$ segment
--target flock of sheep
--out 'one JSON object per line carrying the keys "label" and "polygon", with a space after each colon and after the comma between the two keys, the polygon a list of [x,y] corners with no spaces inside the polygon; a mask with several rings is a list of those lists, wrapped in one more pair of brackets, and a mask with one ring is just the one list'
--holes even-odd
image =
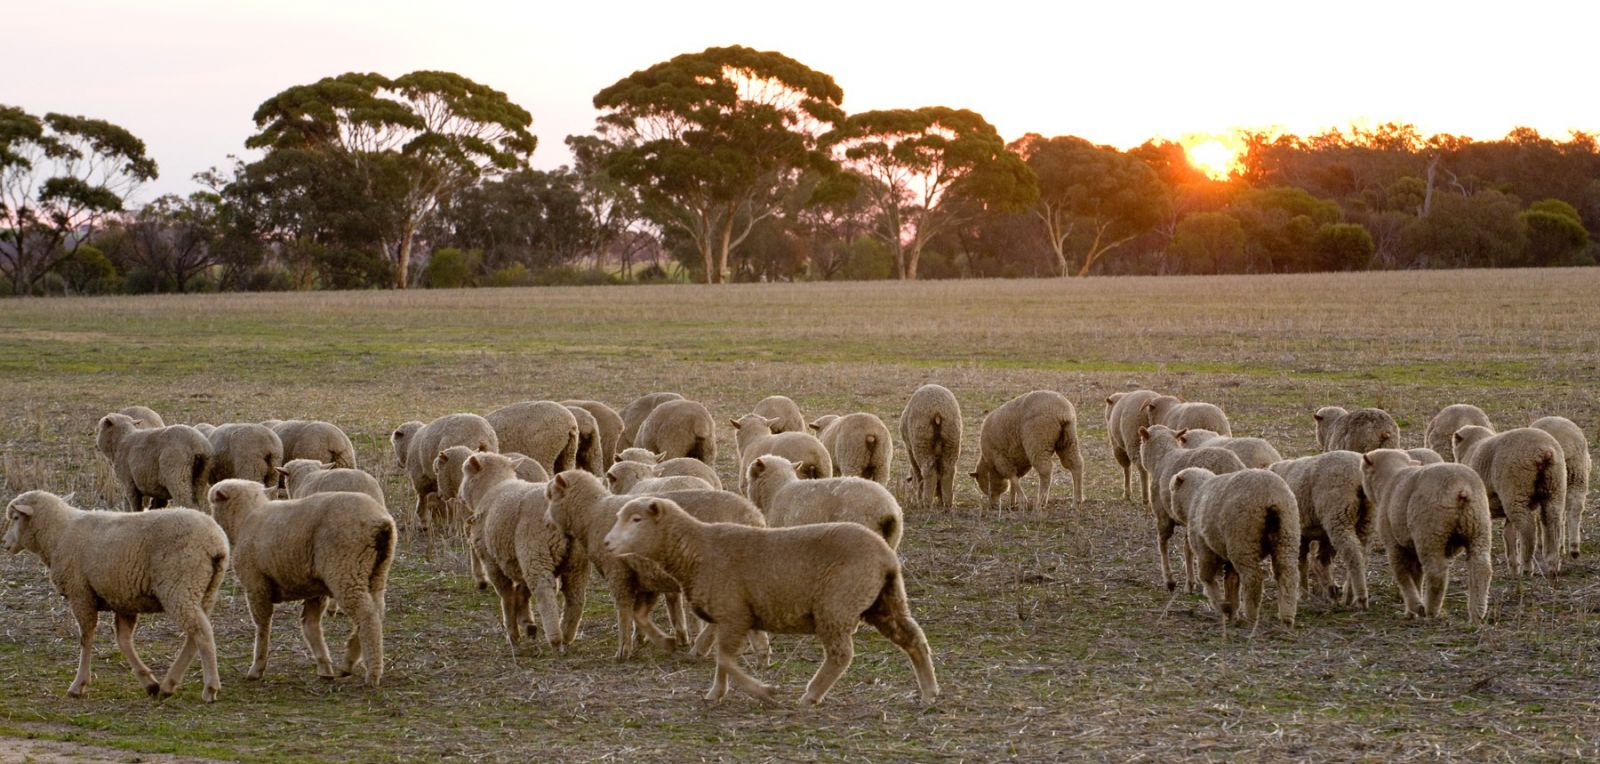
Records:
{"label": "flock of sheep", "polygon": [[[496,590],[509,645],[539,634],[557,651],[576,639],[591,572],[603,578],[616,606],[619,660],[646,644],[716,655],[709,701],[723,698],[730,683],[757,699],[775,703],[774,690],[746,673],[738,659],[747,647],[769,662],[769,633],[814,634],[825,654],[801,701],[818,704],[852,661],[854,630],[865,620],[908,654],[924,703],[940,693],[928,644],[909,608],[898,553],[906,528],[901,506],[890,488],[893,436],[878,415],[852,413],[807,421],[793,400],[773,395],[734,420],[739,491],[725,491],[716,469],[716,423],[706,406],[673,393],[653,393],[617,411],[596,401],[527,401],[483,415],[464,413],[402,424],[390,435],[396,458],[415,488],[417,527],[424,533],[465,532],[477,586]],[[1399,450],[1399,428],[1383,410],[1324,408],[1315,413],[1320,454],[1287,461],[1262,438],[1235,438],[1221,408],[1140,389],[1106,398],[1106,429],[1130,501],[1137,491],[1154,515],[1161,574],[1168,590],[1177,589],[1168,554],[1173,533],[1182,525],[1186,592],[1202,591],[1223,622],[1257,623],[1268,569],[1276,580],[1279,620],[1292,627],[1302,587],[1362,610],[1367,607],[1366,557],[1375,527],[1409,616],[1439,616],[1451,558],[1466,555],[1469,621],[1486,617],[1492,517],[1504,517],[1505,554],[1512,573],[1557,575],[1563,551],[1577,557],[1591,460],[1583,430],[1560,416],[1499,433],[1477,406],[1448,406],[1429,423],[1425,448]],[[85,511],[46,491],[24,492],[6,507],[4,547],[38,554],[80,627],[80,662],[69,695],[85,692],[99,611],[113,612],[118,646],[151,695],[171,695],[198,653],[208,702],[221,692],[210,614],[229,562],[257,627],[249,679],[265,672],[273,608],[301,601],[301,628],[321,677],[363,672],[369,686],[382,681],[385,584],[398,533],[377,479],[358,468],[352,442],[335,424],[299,420],[167,427],[157,412],[133,406],[99,420],[96,444],[126,496],[129,513]],[[1055,463],[1071,473],[1076,504],[1083,501],[1083,465],[1075,406],[1059,393],[1035,390],[1001,405],[983,417],[974,479],[993,512],[1006,494],[1013,509],[1028,501],[1022,478],[1036,472],[1035,512],[1047,506]],[[962,432],[961,409],[951,390],[930,383],[914,392],[901,415],[899,433],[909,463],[904,494],[913,507],[950,509]],[[186,638],[161,682],[140,660],[131,641],[140,613],[167,612]],[[343,660],[335,669],[320,624],[332,603],[354,624]],[[670,632],[650,618],[656,601],[664,600]],[[1342,585],[1332,578],[1335,556],[1344,564]],[[704,625],[691,637],[690,612]]]}

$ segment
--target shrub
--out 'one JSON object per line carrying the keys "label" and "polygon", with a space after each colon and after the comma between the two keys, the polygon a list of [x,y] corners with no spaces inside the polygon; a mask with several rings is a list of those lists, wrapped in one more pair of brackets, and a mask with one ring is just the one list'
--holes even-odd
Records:
{"label": "shrub", "polygon": [[433,252],[421,274],[421,285],[427,288],[460,288],[474,285],[482,258],[482,253],[476,250],[465,251],[454,248],[443,248]]}

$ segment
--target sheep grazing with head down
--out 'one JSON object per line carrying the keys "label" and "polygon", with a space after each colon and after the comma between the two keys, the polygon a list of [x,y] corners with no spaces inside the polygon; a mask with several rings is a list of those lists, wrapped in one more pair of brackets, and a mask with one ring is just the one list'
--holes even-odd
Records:
{"label": "sheep grazing with head down", "polygon": [[411,446],[416,434],[426,426],[423,422],[413,420],[401,424],[391,432],[390,439],[398,466],[404,471],[407,467],[407,459]]}
{"label": "sheep grazing with head down", "polygon": [[132,405],[120,409],[114,413],[119,413],[138,421],[138,427],[142,429],[158,429],[166,426],[164,420],[160,414],[148,407],[140,405]]}
{"label": "sheep grazing with head down", "polygon": [[1203,468],[1186,468],[1172,477],[1170,487],[1173,502],[1188,519],[1189,544],[1194,548],[1204,592],[1225,625],[1238,613],[1253,629],[1258,623],[1263,590],[1262,559],[1270,559],[1277,583],[1278,617],[1282,624],[1292,628],[1297,612],[1299,589],[1300,516],[1293,493],[1283,479],[1270,470],[1248,469],[1219,476]]}
{"label": "sheep grazing with head down", "polygon": [[1530,426],[1551,434],[1561,446],[1564,454],[1566,473],[1565,516],[1564,527],[1567,553],[1574,559],[1579,558],[1582,539],[1582,516],[1586,503],[1592,463],[1586,437],[1580,427],[1570,420],[1560,416],[1547,416],[1534,421]]}
{"label": "sheep grazing with head down", "polygon": [[1150,424],[1145,405],[1161,395],[1151,390],[1137,390],[1114,393],[1105,399],[1108,440],[1113,456],[1124,473],[1124,498],[1132,500],[1132,477],[1137,472],[1144,502],[1148,505],[1151,500],[1151,490],[1150,477],[1145,471],[1139,459],[1139,429]]}
{"label": "sheep grazing with head down", "polygon": [[183,424],[151,429],[139,429],[139,422],[123,414],[113,413],[102,418],[97,429],[96,450],[111,463],[116,480],[123,490],[130,511],[143,511],[145,498],[150,499],[152,508],[165,507],[169,502],[177,506],[197,507],[206,494],[212,456],[210,442],[196,430]]}
{"label": "sheep grazing with head down", "polygon": [[269,420],[261,423],[275,432],[283,446],[283,462],[299,459],[314,459],[321,462],[331,462],[340,468],[354,469],[358,467],[354,446],[347,434],[337,426],[326,421],[306,420]]}
{"label": "sheep grazing with head down", "polygon": [[[448,518],[444,497],[438,493],[438,476],[434,470],[437,454],[453,446],[462,446],[470,450],[499,451],[499,442],[495,429],[486,418],[471,413],[457,413],[440,417],[423,426],[414,427],[409,422],[396,429],[392,436],[397,452],[404,444],[406,457],[401,462],[417,494],[415,511],[417,519],[424,532]],[[561,407],[561,413],[569,417],[565,409]]]}
{"label": "sheep grazing with head down", "polygon": [[206,435],[212,450],[208,483],[215,483],[227,479],[248,479],[272,487],[278,484],[279,476],[278,469],[284,462],[284,451],[282,441],[273,430],[262,425],[251,423],[230,423],[216,427]]}
{"label": "sheep grazing with head down", "polygon": [[659,460],[683,457],[695,458],[714,466],[717,452],[714,421],[706,407],[699,402],[681,399],[667,401],[654,408],[640,426],[633,445],[655,452]]}
{"label": "sheep grazing with head down", "polygon": [[684,396],[674,392],[657,392],[641,396],[633,400],[618,413],[624,425],[618,441],[618,450],[627,449],[636,445],[638,431],[650,414],[663,403],[675,400],[683,400]]}
{"label": "sheep grazing with head down", "polygon": [[753,413],[729,422],[734,427],[736,444],[740,458],[740,473],[739,488],[742,493],[748,489],[747,471],[750,464],[758,457],[770,454],[780,456],[792,462],[806,464],[805,478],[828,478],[833,476],[833,463],[831,454],[822,441],[806,432],[796,431],[774,434],[777,421]]}
{"label": "sheep grazing with head down", "polygon": [[[1277,462],[1269,468],[1285,480],[1294,494],[1299,511],[1300,531],[1299,563],[1303,579],[1315,578],[1326,595],[1363,610],[1370,604],[1366,579],[1367,547],[1374,521],[1373,504],[1363,487],[1361,455],[1351,451],[1339,450],[1312,456]],[[1331,568],[1335,552],[1344,560],[1346,575],[1343,591],[1332,581]],[[1308,559],[1313,540],[1318,546],[1317,560]]]}
{"label": "sheep grazing with head down", "polygon": [[680,583],[696,614],[714,625],[717,645],[716,668],[706,700],[721,700],[730,681],[752,697],[775,704],[775,689],[754,679],[739,666],[738,654],[748,632],[758,628],[777,633],[816,634],[826,655],[802,699],[803,704],[819,704],[853,660],[853,632],[864,619],[906,653],[914,667],[923,703],[932,703],[940,692],[924,632],[910,614],[899,559],[878,534],[853,523],[830,523],[773,529],[701,522],[667,498],[643,497],[631,500],[617,514],[602,543],[610,555],[649,559]]}
{"label": "sheep grazing with head down", "polygon": [[[175,692],[195,654],[199,653],[204,681],[203,701],[215,701],[221,689],[214,637],[209,615],[215,603],[229,554],[228,542],[221,528],[202,512],[183,508],[140,514],[83,511],[47,491],[29,491],[13,499],[6,508],[3,546],[9,553],[33,552],[46,564],[56,591],[63,596],[79,627],[80,656],[78,671],[67,693],[80,698],[91,680],[93,642],[101,611],[114,612],[116,638],[119,648],[151,696],[169,696]],[[132,642],[140,614],[165,612],[186,637],[168,672],[160,683],[140,659]]]}
{"label": "sheep grazing with head down", "polygon": [[[861,477],[889,487],[891,465],[894,449],[889,430],[880,418],[870,413],[859,412],[841,416],[831,415],[818,418],[809,425],[817,431],[817,438],[831,455],[832,465],[831,475],[822,474],[818,476]],[[798,455],[773,453],[793,459]]]}
{"label": "sheep grazing with head down", "polygon": [[[564,406],[581,408],[590,414],[595,420],[600,463],[602,468],[613,463],[619,448],[618,444],[625,424],[619,414],[604,403],[591,400],[565,400],[559,402]],[[584,450],[580,444],[580,451]]]}
{"label": "sheep grazing with head down", "polygon": [[[1175,590],[1176,582],[1170,567],[1169,543],[1176,527],[1189,524],[1182,507],[1171,502],[1170,486],[1172,477],[1182,470],[1191,467],[1205,468],[1216,474],[1226,474],[1246,469],[1244,463],[1233,453],[1224,449],[1203,446],[1195,449],[1184,449],[1179,441],[1184,431],[1175,432],[1162,424],[1140,428],[1140,461],[1153,483],[1151,507],[1156,523],[1158,555],[1165,586],[1170,591]],[[1186,534],[1184,540],[1186,591],[1193,593],[1198,585],[1195,569],[1195,553]]]}
{"label": "sheep grazing with head down", "polygon": [[910,466],[908,477],[908,496],[913,504],[920,507],[938,506],[946,510],[952,508],[957,459],[960,455],[963,424],[960,406],[953,393],[945,387],[935,384],[924,384],[913,393],[901,414],[900,432]]}
{"label": "sheep grazing with head down", "polygon": [[366,494],[381,504],[385,504],[385,498],[380,484],[376,478],[367,472],[357,469],[337,468],[330,462],[319,462],[307,459],[290,461],[276,471],[283,479],[288,498],[297,499],[318,493],[343,492],[353,492]]}
{"label": "sheep grazing with head down", "polygon": [[904,526],[903,512],[891,493],[880,484],[857,477],[841,477],[803,480],[797,472],[797,465],[781,456],[766,455],[757,458],[749,465],[747,481],[751,500],[763,512],[770,527],[784,527],[827,522],[855,522],[880,534],[892,549],[898,549]]}
{"label": "sheep grazing with head down", "polygon": [[1145,401],[1141,409],[1142,415],[1138,418],[1140,426],[1161,425],[1174,430],[1191,429],[1206,429],[1224,436],[1232,436],[1231,424],[1222,409],[1214,404],[1199,402],[1185,402],[1176,396],[1161,395]]}
{"label": "sheep grazing with head down", "polygon": [[383,626],[387,577],[394,555],[397,527],[384,506],[365,494],[345,492],[315,494],[301,499],[269,501],[262,485],[240,480],[226,480],[212,487],[209,495],[214,515],[233,546],[233,568],[248,601],[256,629],[253,663],[245,678],[260,679],[266,667],[273,610],[276,603],[304,601],[301,619],[303,637],[315,660],[319,677],[336,677],[320,623],[330,597],[355,624],[338,675],[349,675],[358,663],[364,663],[366,684],[377,687],[383,674]]}
{"label": "sheep grazing with head down", "polygon": [[1020,506],[1024,498],[1021,480],[1030,470],[1037,471],[1038,490],[1033,503],[1034,513],[1043,514],[1047,508],[1054,461],[1058,461],[1072,476],[1076,507],[1081,507],[1083,499],[1083,467],[1075,408],[1065,397],[1056,392],[1039,390],[1012,399],[986,415],[980,427],[980,454],[976,470],[971,475],[987,498],[988,510],[997,511],[999,496],[1009,488],[1012,509]]}
{"label": "sheep grazing with head down", "polygon": [[806,423],[800,408],[792,399],[781,395],[772,395],[758,402],[751,410],[753,414],[772,420],[771,431],[775,434],[790,432],[807,433]]}
{"label": "sheep grazing with head down", "polygon": [[1399,448],[1400,436],[1398,425],[1386,411],[1374,408],[1361,408],[1351,411],[1335,406],[1327,406],[1319,409],[1314,414],[1317,441],[1322,451],[1345,450],[1361,453],[1384,448]]}
{"label": "sheep grazing with head down", "polygon": [[1432,418],[1425,430],[1424,443],[1445,461],[1453,461],[1453,440],[1455,432],[1464,426],[1479,426],[1494,430],[1493,424],[1485,412],[1477,406],[1469,404],[1453,404],[1443,408]]}
{"label": "sheep grazing with head down", "polygon": [[1469,425],[1458,430],[1454,437],[1454,454],[1457,462],[1473,469],[1482,480],[1486,491],[1491,517],[1505,517],[1504,538],[1509,565],[1514,575],[1533,574],[1535,545],[1542,541],[1545,574],[1552,582],[1560,569],[1566,512],[1567,470],[1563,448],[1558,440],[1546,430],[1528,427],[1512,429],[1497,434],[1483,427]]}
{"label": "sheep grazing with head down", "polygon": [[1419,465],[1402,450],[1382,449],[1363,454],[1363,487],[1374,502],[1379,541],[1387,549],[1391,570],[1403,599],[1407,617],[1437,617],[1442,614],[1450,560],[1465,551],[1467,563],[1469,622],[1480,623],[1486,618],[1492,569],[1490,560],[1491,528],[1489,505],[1483,482],[1471,468],[1460,464]]}
{"label": "sheep grazing with head down", "polygon": [[1187,429],[1179,437],[1179,443],[1185,448],[1195,448],[1204,446],[1221,448],[1235,453],[1248,468],[1264,469],[1282,460],[1281,454],[1263,438],[1223,436],[1213,431],[1204,429]]}
{"label": "sheep grazing with head down", "polygon": [[[522,453],[536,460],[551,474],[576,467],[587,469],[590,465],[577,465],[580,431],[576,415],[568,407],[549,401],[524,401],[499,408],[484,417],[495,433],[498,448],[490,448],[486,450]],[[430,460],[436,452],[429,455]]]}

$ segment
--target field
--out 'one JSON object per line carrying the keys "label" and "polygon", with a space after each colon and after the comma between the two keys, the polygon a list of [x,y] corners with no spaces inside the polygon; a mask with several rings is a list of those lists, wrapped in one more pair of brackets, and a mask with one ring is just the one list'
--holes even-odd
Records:
{"label": "field", "polygon": [[[77,631],[36,557],[0,559],[0,737],[48,739],[149,754],[244,760],[895,760],[1093,759],[1550,760],[1600,756],[1600,543],[1591,541],[1558,583],[1512,580],[1497,550],[1488,626],[1469,628],[1459,564],[1442,620],[1406,621],[1382,555],[1371,566],[1373,609],[1358,614],[1308,596],[1295,629],[1223,630],[1199,596],[1169,596],[1159,583],[1149,511],[1122,498],[1121,476],[1106,446],[1102,400],[1111,392],[1145,386],[1223,405],[1239,434],[1266,436],[1288,456],[1315,450],[1311,412],[1320,405],[1378,405],[1395,414],[1410,447],[1441,405],[1475,401],[1502,427],[1561,413],[1593,433],[1600,416],[1600,269],[898,284],[695,286],[202,296],[0,301],[2,500],[34,487],[76,493],[82,505],[111,506],[115,491],[93,452],[93,424],[106,410],[143,402],[178,423],[317,417],[344,425],[406,528],[414,496],[395,468],[386,437],[396,423],[534,398],[594,397],[620,407],[638,393],[671,389],[705,402],[722,421],[774,392],[795,397],[808,415],[866,409],[896,426],[906,395],[928,380],[953,388],[965,409],[964,473],[972,468],[982,413],[1022,391],[1055,388],[1079,405],[1089,501],[1075,511],[1060,473],[1047,518],[979,516],[975,486],[962,478],[955,512],[909,511],[903,553],[913,610],[931,640],[945,695],[931,708],[920,707],[906,659],[870,628],[858,633],[856,661],[820,709],[764,708],[736,692],[716,706],[702,702],[710,664],[657,651],[618,665],[608,597],[593,589],[580,641],[563,657],[540,648],[509,654],[493,594],[473,590],[460,545],[430,548],[406,533],[390,585],[385,687],[320,681],[298,640],[297,608],[280,607],[266,680],[246,682],[252,632],[243,599],[230,579],[214,617],[222,656],[223,700],[201,705],[197,670],[175,699],[148,701],[101,623],[94,685],[86,699],[68,699]],[[793,704],[821,655],[810,638],[778,636],[772,668],[758,671]],[[145,659],[162,671],[179,642],[159,615],[139,632]],[[722,427],[719,471],[733,479],[732,428]],[[341,644],[349,622],[338,617],[328,631]]]}

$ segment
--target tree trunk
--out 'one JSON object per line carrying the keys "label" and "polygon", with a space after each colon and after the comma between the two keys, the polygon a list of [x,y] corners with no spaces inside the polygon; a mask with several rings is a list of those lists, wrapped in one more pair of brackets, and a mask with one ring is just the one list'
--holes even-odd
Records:
{"label": "tree trunk", "polygon": [[919,240],[913,242],[912,246],[906,254],[905,270],[902,276],[902,280],[917,280],[918,276],[918,266],[923,246],[923,242]]}
{"label": "tree trunk", "polygon": [[731,247],[732,233],[734,222],[734,211],[730,209],[725,217],[717,249],[717,270],[716,279],[713,283],[725,283],[728,277],[728,258]]}
{"label": "tree trunk", "polygon": [[1431,210],[1437,167],[1441,155],[1435,154],[1431,159],[1427,168],[1425,194],[1423,202],[1419,212],[1419,218],[1427,218]]}
{"label": "tree trunk", "polygon": [[394,288],[402,290],[407,289],[409,284],[409,269],[413,239],[413,230],[408,226],[403,233],[398,254]]}

